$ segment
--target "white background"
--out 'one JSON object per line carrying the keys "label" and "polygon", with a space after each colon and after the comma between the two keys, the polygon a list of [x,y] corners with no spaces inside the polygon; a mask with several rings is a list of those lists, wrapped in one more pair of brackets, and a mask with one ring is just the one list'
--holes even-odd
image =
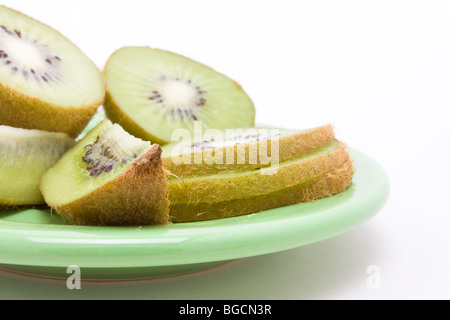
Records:
{"label": "white background", "polygon": [[[450,210],[448,205],[450,177],[449,173],[450,43],[450,3],[445,1],[266,1],[262,0],[192,1],[122,1],[58,1],[10,0],[1,2],[45,22],[71,39],[101,68],[111,53],[122,46],[141,45],[174,51],[204,63],[238,81],[254,101],[257,111],[257,122],[276,126],[303,129],[330,122],[334,124],[338,138],[375,158],[388,172],[392,187],[389,202],[377,217],[346,234],[314,245],[269,255],[240,260],[222,268],[184,277],[141,282],[113,283],[84,283],[81,292],[68,291],[63,282],[0,273],[0,298],[50,298],[267,299],[413,299],[450,298]],[[366,270],[372,264],[381,269],[381,291],[368,290]]]}

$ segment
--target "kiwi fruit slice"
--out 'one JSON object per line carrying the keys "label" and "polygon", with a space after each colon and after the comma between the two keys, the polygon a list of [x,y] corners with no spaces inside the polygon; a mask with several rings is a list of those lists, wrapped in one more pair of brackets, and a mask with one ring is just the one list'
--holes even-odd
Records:
{"label": "kiwi fruit slice", "polygon": [[172,132],[177,129],[185,129],[192,133],[194,129],[194,121],[201,121],[204,129],[212,128],[221,129],[254,126],[255,114],[255,109],[252,101],[239,84],[214,70],[200,63],[175,53],[146,47],[126,47],[118,50],[111,55],[104,68],[104,73],[106,89],[105,110],[109,119],[119,124],[127,131],[137,137],[163,145],[172,141]]}
{"label": "kiwi fruit slice", "polygon": [[170,213],[172,221],[177,223],[201,221],[226,218],[259,212],[302,202],[308,202],[343,192],[349,187],[352,181],[354,170],[351,160],[347,160],[341,167],[320,174],[293,186],[267,193],[263,193],[247,197],[240,197],[227,201],[171,204]]}
{"label": "kiwi fruit slice", "polygon": [[266,167],[273,165],[272,159],[279,163],[298,158],[315,150],[322,147],[334,139],[334,131],[331,124],[319,127],[300,131],[268,128],[244,128],[229,130],[222,130],[209,137],[204,136],[191,140],[171,143],[163,147],[163,159],[165,167],[174,175],[180,177],[210,175],[227,172],[238,172]]}
{"label": "kiwi fruit slice", "polygon": [[67,134],[17,128],[1,125],[0,131],[0,205],[13,206],[44,204],[44,199],[39,189],[39,183],[42,175],[70,148],[75,144],[75,140],[69,137]]}
{"label": "kiwi fruit slice", "polygon": [[40,187],[47,204],[71,224],[82,225],[140,225],[165,224],[169,222],[168,209],[169,204],[167,196],[166,174],[161,157],[162,150],[160,146],[134,137],[126,132],[119,124],[113,124],[108,120],[104,120],[93,129],[70,150],[49,170],[42,177]]}
{"label": "kiwi fruit slice", "polygon": [[9,8],[0,5],[0,124],[16,127],[66,133],[70,136],[75,138],[87,124],[103,101],[105,92],[103,81],[100,71],[77,47],[61,34],[48,26]]}
{"label": "kiwi fruit slice", "polygon": [[168,178],[169,199],[172,204],[185,203],[194,203],[202,202],[209,203],[221,201],[228,201],[242,197],[250,197],[255,195],[269,193],[305,182],[309,181],[311,177],[328,172],[343,165],[349,158],[345,145],[337,140],[333,140],[327,145],[299,158],[287,161],[281,164],[276,170],[272,167],[264,168],[236,173],[225,173],[208,176],[181,178]]}

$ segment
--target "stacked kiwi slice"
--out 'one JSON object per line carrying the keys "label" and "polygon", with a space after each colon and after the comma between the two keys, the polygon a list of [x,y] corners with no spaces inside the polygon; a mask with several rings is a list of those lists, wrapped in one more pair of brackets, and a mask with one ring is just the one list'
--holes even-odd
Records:
{"label": "stacked kiwi slice", "polygon": [[163,147],[163,157],[166,168],[174,175],[179,177],[192,176],[202,176],[224,172],[236,172],[253,170],[272,165],[273,160],[279,163],[305,155],[321,147],[334,139],[334,132],[331,124],[319,127],[300,131],[294,130],[267,128],[243,128],[214,131],[215,135],[208,136],[207,133],[198,137],[168,144]]}
{"label": "stacked kiwi slice", "polygon": [[[344,144],[336,139],[332,126],[328,125],[300,131],[274,128],[255,128],[255,108],[251,99],[237,82],[201,63],[172,52],[146,47],[124,47],[113,53],[106,63],[102,72],[69,40],[48,26],[12,9],[0,7],[0,206],[47,205],[71,224],[121,226],[177,223],[225,218],[248,214],[305,201],[310,201],[342,192],[351,184],[354,167]],[[104,111],[105,119],[95,121],[94,115]],[[198,127],[210,134],[198,136]],[[189,139],[178,141],[180,131]]]}
{"label": "stacked kiwi slice", "polygon": [[[261,139],[258,135],[252,136],[251,141],[237,141],[233,147],[224,147],[235,156],[240,148],[245,153],[241,164],[224,165],[210,165],[208,156],[203,158],[204,163],[194,164],[190,162],[173,165],[173,159],[179,155],[164,158],[167,167],[176,169],[180,176],[169,176],[168,183],[171,221],[176,222],[200,221],[232,217],[303,202],[311,201],[342,192],[350,185],[354,173],[352,162],[344,144],[335,138],[331,125],[300,132]],[[250,164],[248,156],[253,145],[253,149],[271,149],[261,146],[271,144],[273,154],[273,145],[277,146],[278,158],[281,162],[272,163],[260,162],[260,157]],[[193,151],[186,159],[198,158],[199,151]],[[209,156],[209,141],[204,140],[205,151]],[[216,147],[213,152],[222,152],[223,147]],[[173,145],[168,145],[166,152],[173,149]],[[287,131],[278,130],[286,134]]]}

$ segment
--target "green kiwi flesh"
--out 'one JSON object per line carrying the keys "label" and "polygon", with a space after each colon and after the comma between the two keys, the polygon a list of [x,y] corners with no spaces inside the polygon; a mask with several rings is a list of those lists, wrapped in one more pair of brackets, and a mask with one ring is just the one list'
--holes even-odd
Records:
{"label": "green kiwi flesh", "polygon": [[279,163],[298,158],[315,150],[322,147],[334,139],[334,131],[331,124],[319,127],[300,131],[270,128],[244,128],[211,131],[211,135],[204,135],[197,138],[186,137],[180,142],[176,142],[163,146],[163,159],[165,167],[175,176],[182,177],[210,175],[228,172],[239,172],[266,167]]}
{"label": "green kiwi flesh", "polygon": [[0,124],[16,127],[66,133],[75,139],[95,113],[98,106],[102,104],[105,93],[103,81],[100,71],[75,45],[58,32],[46,25],[7,7],[0,6]]}
{"label": "green kiwi flesh", "polygon": [[173,132],[178,129],[185,129],[192,134],[194,130],[194,123],[200,120],[204,129],[212,128],[219,129],[246,127],[254,127],[255,113],[253,102],[238,83],[200,63],[180,55],[167,51],[145,47],[126,47],[118,50],[112,54],[105,66],[104,73],[106,89],[105,110],[109,119],[119,124],[127,131],[139,138],[163,145],[171,142]]}
{"label": "green kiwi flesh", "polygon": [[133,137],[126,132],[117,124],[113,124],[108,120],[104,120],[88,133],[49,170],[43,176],[41,182],[41,190],[48,205],[72,224],[83,225],[137,225],[164,224],[168,223],[168,205],[166,181],[166,173],[161,158],[161,146]]}
{"label": "green kiwi flesh", "polygon": [[58,133],[9,127],[10,126],[0,126],[0,204],[12,206],[44,204],[44,199],[39,189],[39,183],[42,175],[52,166],[53,166],[62,155],[75,144],[75,140],[63,133]]}

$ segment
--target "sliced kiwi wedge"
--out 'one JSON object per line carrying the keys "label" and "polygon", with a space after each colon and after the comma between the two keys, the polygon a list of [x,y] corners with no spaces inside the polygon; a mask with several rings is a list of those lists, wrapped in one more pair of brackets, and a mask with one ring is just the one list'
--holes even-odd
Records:
{"label": "sliced kiwi wedge", "polygon": [[102,77],[99,69],[70,41],[54,29],[23,14],[0,5],[0,124],[16,127],[66,133],[70,136],[75,138],[87,124],[103,101],[105,92]]}
{"label": "sliced kiwi wedge", "polygon": [[93,129],[59,160],[42,178],[40,187],[45,199],[46,203],[71,224],[82,225],[140,225],[165,224],[169,222],[168,215],[168,205],[166,181],[166,172],[163,166],[161,155],[162,151],[160,146],[134,137],[123,130],[121,126],[105,119]]}
{"label": "sliced kiwi wedge", "polygon": [[228,130],[213,131],[214,136],[189,137],[188,141],[174,142],[163,146],[163,159],[165,167],[174,175],[180,177],[198,176],[229,172],[238,172],[266,167],[279,163],[298,158],[326,145],[333,140],[335,136],[332,124],[300,131],[269,128],[243,128]]}
{"label": "sliced kiwi wedge", "polygon": [[204,129],[213,128],[221,129],[254,126],[255,114],[255,109],[251,100],[238,83],[200,63],[180,55],[171,52],[145,47],[126,47],[118,50],[111,55],[104,69],[106,89],[105,111],[109,119],[119,124],[126,130],[137,137],[163,145],[172,141],[172,133],[177,129],[185,129],[192,133],[194,129],[194,121],[201,121]]}
{"label": "sliced kiwi wedge", "polygon": [[276,208],[304,202],[309,202],[343,192],[350,186],[354,172],[352,161],[348,160],[340,167],[327,172],[316,175],[296,185],[267,193],[262,193],[251,196],[238,197],[234,199],[226,201],[209,202],[187,203],[175,203],[171,205],[170,210],[171,220],[176,223],[201,221],[226,218],[255,213]]}
{"label": "sliced kiwi wedge", "polygon": [[333,140],[325,146],[299,158],[284,162],[277,168],[270,167],[236,173],[225,173],[207,176],[184,178],[173,178],[169,177],[168,181],[169,197],[171,204],[177,204],[184,203],[189,204],[222,202],[229,201],[240,198],[247,198],[262,194],[266,194],[307,182],[318,175],[324,174],[342,166],[345,162],[349,160],[349,155],[344,144],[337,140]]}
{"label": "sliced kiwi wedge", "polygon": [[39,183],[42,175],[70,148],[75,144],[75,140],[63,133],[58,133],[17,128],[6,126],[0,126],[0,205],[9,206],[34,205],[45,204],[44,199],[39,188]]}

